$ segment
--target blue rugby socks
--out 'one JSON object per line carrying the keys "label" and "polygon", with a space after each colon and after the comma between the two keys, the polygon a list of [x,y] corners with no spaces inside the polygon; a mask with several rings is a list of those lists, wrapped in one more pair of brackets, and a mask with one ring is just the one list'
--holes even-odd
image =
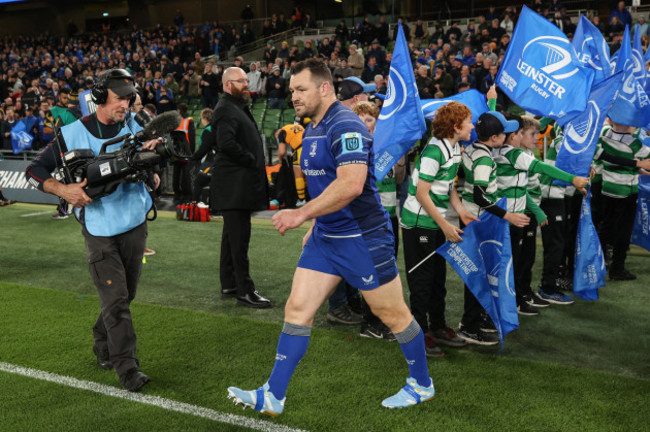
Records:
{"label": "blue rugby socks", "polygon": [[274,395],[276,399],[281,400],[285,398],[287,388],[292,375],[295,369],[307,350],[309,342],[311,330],[311,326],[300,326],[291,324],[285,322],[278,344],[275,364],[268,381],[269,387],[269,391]]}
{"label": "blue rugby socks", "polygon": [[423,331],[414,318],[407,328],[402,332],[394,334],[401,347],[409,367],[410,377],[414,378],[418,384],[425,387],[429,387],[432,383],[428,372]]}

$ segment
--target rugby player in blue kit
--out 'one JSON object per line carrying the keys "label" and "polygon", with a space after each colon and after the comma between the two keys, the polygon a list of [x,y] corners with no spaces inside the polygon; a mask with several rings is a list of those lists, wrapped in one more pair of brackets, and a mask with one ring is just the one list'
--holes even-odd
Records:
{"label": "rugby player in blue kit", "polygon": [[357,115],[336,100],[331,72],[323,62],[317,59],[308,59],[293,66],[291,70],[290,90],[297,115],[313,119],[304,131],[301,164],[312,200],[301,208],[281,211],[274,215],[273,224],[280,234],[297,227],[309,219],[313,219],[311,227],[303,240],[303,249],[293,280],[291,292],[285,307],[285,322],[278,344],[275,365],[267,382],[257,390],[247,391],[234,387],[228,387],[229,398],[275,418],[283,411],[286,391],[292,374],[307,349],[314,317],[318,309],[333,292],[342,278],[360,290],[371,309],[391,330],[400,344],[409,368],[410,376],[399,392],[383,401],[382,405],[389,408],[407,407],[434,398],[434,384],[428,373],[423,333],[404,301],[403,291],[394,256],[394,238],[389,216],[382,206],[376,189],[371,135]]}

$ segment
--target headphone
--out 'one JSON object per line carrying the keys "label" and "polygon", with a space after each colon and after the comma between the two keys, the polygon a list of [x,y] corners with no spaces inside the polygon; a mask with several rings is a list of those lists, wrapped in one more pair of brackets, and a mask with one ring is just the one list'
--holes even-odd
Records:
{"label": "headphone", "polygon": [[[108,96],[108,85],[111,80],[127,79],[134,83],[134,79],[129,72],[123,69],[109,69],[101,74],[98,78],[96,83],[92,89],[91,96],[92,101],[97,105],[101,105],[106,103]],[[132,106],[136,98],[135,92],[131,97],[129,102],[129,106]]]}

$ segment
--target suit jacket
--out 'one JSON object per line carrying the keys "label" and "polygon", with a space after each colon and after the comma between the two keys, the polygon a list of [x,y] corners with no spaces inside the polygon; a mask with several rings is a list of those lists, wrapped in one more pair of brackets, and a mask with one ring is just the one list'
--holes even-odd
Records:
{"label": "suit jacket", "polygon": [[265,158],[262,140],[256,124],[246,103],[233,97],[229,94],[224,94],[214,110],[212,128],[216,133],[217,146],[211,187],[213,191],[212,196],[215,202],[213,208],[217,210],[247,210],[256,211],[268,209],[268,184],[265,167]]}

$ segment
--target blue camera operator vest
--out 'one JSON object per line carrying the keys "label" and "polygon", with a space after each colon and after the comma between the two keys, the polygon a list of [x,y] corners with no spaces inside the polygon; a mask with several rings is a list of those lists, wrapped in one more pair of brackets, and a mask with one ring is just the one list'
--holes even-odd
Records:
{"label": "blue camera operator vest", "polygon": [[[147,214],[152,205],[152,200],[144,184],[145,183],[120,183],[114,193],[107,196],[93,200],[90,204],[84,207],[84,224],[88,232],[94,236],[108,237],[124,233],[138,226],[144,222]],[[83,149],[92,149],[96,156],[99,154],[103,143],[109,140],[94,137],[85,127],[82,121],[77,121],[61,128],[61,132],[65,141],[68,150]],[[132,114],[126,126],[115,137],[130,134],[134,134],[142,129],[134,120]],[[106,148],[107,153],[118,150],[123,143],[117,143]],[[81,209],[74,208],[76,218],[80,220]]]}

